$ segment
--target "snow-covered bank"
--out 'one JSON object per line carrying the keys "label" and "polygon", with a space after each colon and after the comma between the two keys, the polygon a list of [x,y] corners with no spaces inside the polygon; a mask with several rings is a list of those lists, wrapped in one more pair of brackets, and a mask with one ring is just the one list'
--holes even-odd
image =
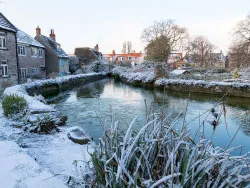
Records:
{"label": "snow-covered bank", "polygon": [[164,88],[169,90],[182,91],[202,93],[213,94],[228,94],[228,96],[245,97],[250,97],[250,83],[242,80],[233,80],[232,82],[228,82],[228,80],[224,82],[223,81],[219,82],[212,81],[196,80],[173,79],[163,78],[155,78],[154,73],[154,69],[150,68],[148,69],[142,68],[136,69],[120,67],[116,67],[113,71],[114,78],[118,78],[122,81],[126,83],[139,86],[143,86],[152,85],[157,88]]}
{"label": "snow-covered bank", "polygon": [[135,82],[140,83],[153,83],[154,79],[154,70],[151,68],[142,68],[134,69],[130,68],[130,69],[123,67],[117,67],[112,70],[113,75],[119,76],[122,81],[133,84]]}
{"label": "snow-covered bank", "polygon": [[22,149],[13,141],[0,141],[0,158],[1,164],[0,173],[1,187],[8,188],[12,188],[16,187],[21,188],[45,188],[43,187],[49,188],[53,188],[58,187],[62,188],[67,187],[52,174],[46,170],[41,168],[34,159],[33,159]]}
{"label": "snow-covered bank", "polygon": [[183,91],[213,94],[228,94],[228,96],[245,97],[250,97],[250,84],[248,83],[236,82],[238,81],[232,82],[213,82],[215,81],[210,82],[201,80],[180,80],[182,79],[176,80],[172,79],[160,78],[162,79],[158,79],[154,82],[154,86],[157,87],[165,88],[170,90]]}
{"label": "snow-covered bank", "polygon": [[[86,170],[83,160],[88,161],[90,157],[89,153],[92,149],[92,145],[81,145],[74,143],[68,139],[67,134],[69,132],[68,127],[61,127],[59,133],[46,135],[47,134],[35,134],[24,131],[32,120],[36,121],[37,117],[41,118],[49,115],[59,119],[57,114],[62,115],[57,112],[53,105],[46,104],[43,98],[40,94],[46,93],[50,88],[50,86],[56,86],[60,91],[64,90],[98,80],[106,77],[106,73],[92,73],[90,74],[86,74],[67,76],[54,79],[39,81],[10,87],[5,89],[3,96],[15,95],[23,97],[28,102],[28,107],[26,115],[17,121],[11,120],[4,117],[1,103],[0,105],[0,140],[6,140],[1,143],[0,141],[0,146],[7,149],[0,151],[0,160],[6,162],[6,169],[0,169],[0,178],[1,182],[5,182],[5,177],[10,177],[4,186],[1,185],[0,187],[53,187],[67,187],[62,183],[66,183],[71,176],[69,187],[82,187],[83,185],[82,173]],[[12,159],[12,156],[8,154],[8,150],[12,150],[13,147],[16,151]],[[8,140],[16,142],[22,149],[18,148],[19,147],[12,142],[5,141]],[[53,177],[46,181],[49,177]],[[45,181],[40,183],[43,179]]]}

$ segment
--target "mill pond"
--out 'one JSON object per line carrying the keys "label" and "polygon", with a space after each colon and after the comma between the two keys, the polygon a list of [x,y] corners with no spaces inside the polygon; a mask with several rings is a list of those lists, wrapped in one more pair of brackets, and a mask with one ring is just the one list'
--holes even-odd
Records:
{"label": "mill pond", "polygon": [[[164,117],[168,117],[169,122],[175,122],[175,127],[180,129],[183,124],[184,119],[192,137],[196,138],[203,133],[207,139],[211,139],[215,146],[219,146],[225,149],[229,147],[238,146],[243,146],[235,151],[231,154],[238,155],[250,151],[250,121],[249,117],[250,101],[246,98],[233,98],[225,97],[221,99],[221,96],[210,95],[180,92],[145,89],[131,86],[109,79],[95,82],[58,95],[47,99],[49,103],[54,104],[56,109],[68,116],[67,127],[78,126],[84,129],[91,138],[97,143],[104,132],[104,127],[110,126],[111,122],[119,121],[119,126],[124,130],[136,116],[135,130],[145,125],[146,119],[146,110],[154,113],[152,114],[164,114]],[[215,120],[217,125],[213,125]]]}

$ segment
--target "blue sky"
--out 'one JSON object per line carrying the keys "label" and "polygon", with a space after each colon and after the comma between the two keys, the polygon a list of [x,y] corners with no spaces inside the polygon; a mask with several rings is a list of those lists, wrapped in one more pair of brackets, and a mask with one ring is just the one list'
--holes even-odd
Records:
{"label": "blue sky", "polygon": [[27,33],[33,36],[35,35],[35,28],[39,25],[43,34],[48,36],[51,28],[55,29],[56,38],[67,53],[73,53],[75,47],[82,47],[87,46],[92,47],[98,42],[100,49],[103,53],[110,53],[114,48],[117,53],[121,51],[123,41],[128,40],[132,41],[133,49],[137,51],[142,51],[145,45],[140,38],[142,30],[153,23],[154,20],[158,21],[168,19],[172,19],[178,24],[187,28],[191,36],[202,35],[206,36],[211,42],[217,46],[217,51],[222,50],[225,52],[230,44],[232,29],[239,20],[244,19],[245,15],[250,14],[250,0],[149,0],[56,0],[1,0],[0,7],[0,11],[15,25]]}

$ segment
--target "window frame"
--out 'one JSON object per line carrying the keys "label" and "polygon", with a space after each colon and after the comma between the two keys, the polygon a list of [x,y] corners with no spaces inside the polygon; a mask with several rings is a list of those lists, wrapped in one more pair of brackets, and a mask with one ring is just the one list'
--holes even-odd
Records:
{"label": "window frame", "polygon": [[0,32],[0,49],[7,49],[7,34],[4,32]]}
{"label": "window frame", "polygon": [[40,58],[44,58],[44,50],[41,48],[39,48],[38,51],[38,57]]}
{"label": "window frame", "polygon": [[[21,56],[26,56],[26,47],[23,45],[18,45],[18,55]],[[22,52],[24,53],[21,53]]]}
{"label": "window frame", "polygon": [[[32,68],[32,74],[38,74],[38,68]],[[35,70],[37,71],[34,71]]]}
{"label": "window frame", "polygon": [[[34,47],[31,47],[31,56],[34,57],[38,57],[38,48]],[[36,53],[34,53],[35,50]]]}
{"label": "window frame", "polygon": [[9,77],[8,71],[9,73],[8,68],[8,66],[7,61],[1,61],[2,65],[1,63],[1,70],[2,68],[1,73],[2,71],[1,76],[4,77]]}
{"label": "window frame", "polygon": [[[27,68],[20,68],[20,75],[21,79],[27,79]],[[23,77],[23,75],[22,71],[25,70],[25,77]]]}

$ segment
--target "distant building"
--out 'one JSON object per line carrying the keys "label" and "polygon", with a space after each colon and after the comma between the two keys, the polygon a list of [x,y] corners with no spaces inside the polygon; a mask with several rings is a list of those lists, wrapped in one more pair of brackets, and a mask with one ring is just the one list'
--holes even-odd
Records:
{"label": "distant building", "polygon": [[18,67],[17,48],[17,43],[16,34],[17,30],[15,26],[1,13],[0,14],[0,88],[4,88],[14,84],[17,84],[19,79],[18,78]]}
{"label": "distant building", "polygon": [[182,56],[182,52],[173,52],[171,53],[170,53],[167,59],[167,63],[171,69],[181,69],[185,68],[185,61],[184,61]]}
{"label": "distant building", "polygon": [[[204,61],[206,61],[208,67],[215,68],[225,68],[226,55],[225,57],[222,51],[221,51],[217,53],[209,53],[204,57]],[[201,62],[201,55],[197,53],[195,54],[190,54],[186,56],[185,60],[190,64],[196,67],[199,67]]]}
{"label": "distant building", "polygon": [[51,77],[59,75],[62,76],[69,74],[69,58],[68,56],[61,47],[61,45],[60,44],[56,42],[56,37],[53,29],[51,30],[50,37],[49,37],[42,35],[41,34],[41,30],[38,26],[36,29],[36,35],[35,39],[45,47],[45,66],[47,77]]}
{"label": "distant building", "polygon": [[24,32],[18,29],[17,34],[17,47],[19,63],[19,71],[20,79],[22,83],[27,81],[27,78],[45,79],[46,77],[45,64],[45,47],[29,35]]}
{"label": "distant building", "polygon": [[119,63],[123,62],[128,61],[134,64],[141,64],[144,60],[144,56],[145,56],[142,52],[136,53],[137,52],[122,54],[116,54],[114,50],[113,50],[111,54],[105,54],[103,55],[106,61],[110,63]]}
{"label": "distant building", "polygon": [[96,50],[99,50],[98,44],[97,44],[94,49],[87,47],[83,47],[75,48],[75,50],[74,55],[79,59],[79,63],[82,69],[84,69],[84,67],[91,64],[95,61],[101,60],[99,61],[101,61],[103,57],[102,58],[102,53]]}

